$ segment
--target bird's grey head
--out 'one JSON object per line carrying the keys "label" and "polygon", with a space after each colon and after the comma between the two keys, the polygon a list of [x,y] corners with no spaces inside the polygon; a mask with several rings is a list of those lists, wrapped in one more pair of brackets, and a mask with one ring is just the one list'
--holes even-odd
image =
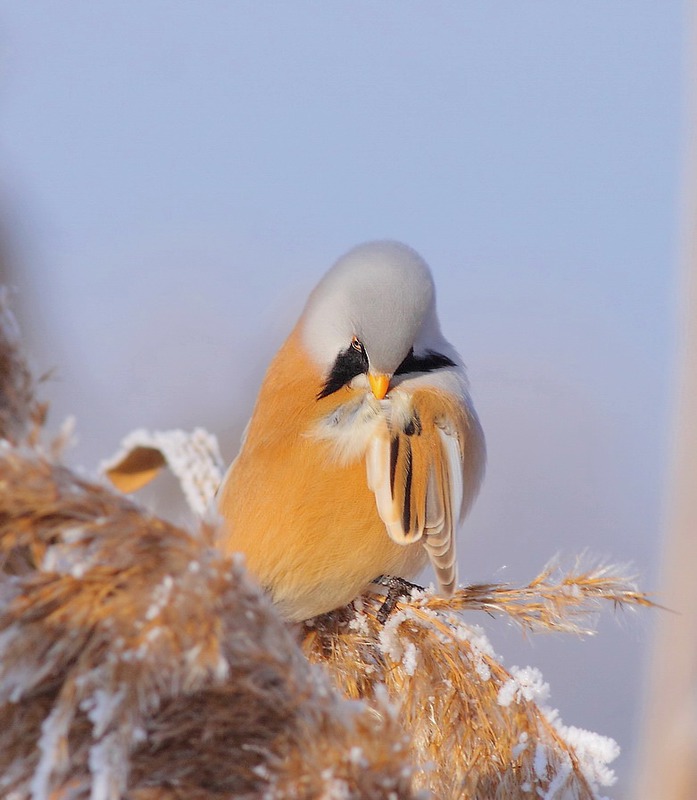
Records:
{"label": "bird's grey head", "polygon": [[[435,306],[435,288],[429,268],[420,255],[406,245],[393,241],[377,241],[359,245],[340,258],[321,280],[310,296],[301,321],[301,333],[304,344],[313,359],[326,375],[337,366],[337,358],[347,353],[355,360],[362,356],[366,368],[361,371],[377,374],[393,375],[413,348],[416,352],[443,345],[449,347],[441,336]],[[356,353],[349,353],[352,345]]]}

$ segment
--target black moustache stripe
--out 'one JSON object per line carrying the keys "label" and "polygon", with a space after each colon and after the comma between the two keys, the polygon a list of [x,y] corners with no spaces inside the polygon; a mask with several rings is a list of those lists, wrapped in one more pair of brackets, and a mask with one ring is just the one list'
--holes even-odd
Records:
{"label": "black moustache stripe", "polygon": [[363,373],[367,373],[369,367],[367,354],[363,350],[359,351],[352,346],[343,351],[339,354],[325,383],[318,395],[318,399],[326,397],[337,391],[347,384],[356,376]]}
{"label": "black moustache stripe", "polygon": [[457,365],[449,357],[431,350],[426,351],[423,355],[416,356],[412,347],[408,354],[397,369],[394,374],[398,375],[423,372],[429,372],[446,367],[453,367]]}

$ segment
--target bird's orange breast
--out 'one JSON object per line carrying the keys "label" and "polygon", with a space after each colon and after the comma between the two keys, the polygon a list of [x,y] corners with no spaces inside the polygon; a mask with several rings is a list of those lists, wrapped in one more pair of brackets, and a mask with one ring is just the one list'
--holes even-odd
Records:
{"label": "bird's orange breast", "polygon": [[367,486],[365,460],[360,456],[348,464],[338,461],[331,443],[311,434],[319,419],[350,397],[348,388],[320,400],[315,399],[323,381],[320,372],[307,360],[296,330],[281,348],[267,371],[240,455],[232,465],[220,491],[218,505],[225,524],[220,544],[228,552],[244,552],[248,568],[270,592],[282,611],[289,619],[302,620],[348,603],[364,590],[369,582],[382,573],[412,578],[422,567],[427,556],[419,543],[403,546],[390,539],[377,512],[374,495]]}

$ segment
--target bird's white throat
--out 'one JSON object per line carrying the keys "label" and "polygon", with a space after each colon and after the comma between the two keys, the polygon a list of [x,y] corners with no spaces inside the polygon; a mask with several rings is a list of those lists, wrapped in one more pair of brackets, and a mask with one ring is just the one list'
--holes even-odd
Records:
{"label": "bird's white throat", "polygon": [[409,397],[405,392],[393,389],[385,399],[379,400],[369,391],[354,396],[320,419],[307,434],[331,443],[335,458],[342,464],[347,464],[363,458],[370,443],[376,434],[378,429],[387,423],[388,428],[404,428],[412,418],[413,414]]}

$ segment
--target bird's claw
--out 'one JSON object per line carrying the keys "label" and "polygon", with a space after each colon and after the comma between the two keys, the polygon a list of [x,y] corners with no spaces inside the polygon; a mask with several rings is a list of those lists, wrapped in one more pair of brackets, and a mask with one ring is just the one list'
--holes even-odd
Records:
{"label": "bird's claw", "polygon": [[387,588],[386,598],[378,610],[376,616],[379,623],[384,625],[390,615],[393,611],[399,601],[409,597],[413,591],[422,589],[423,588],[402,578],[395,576],[391,576],[381,575],[373,582]]}

